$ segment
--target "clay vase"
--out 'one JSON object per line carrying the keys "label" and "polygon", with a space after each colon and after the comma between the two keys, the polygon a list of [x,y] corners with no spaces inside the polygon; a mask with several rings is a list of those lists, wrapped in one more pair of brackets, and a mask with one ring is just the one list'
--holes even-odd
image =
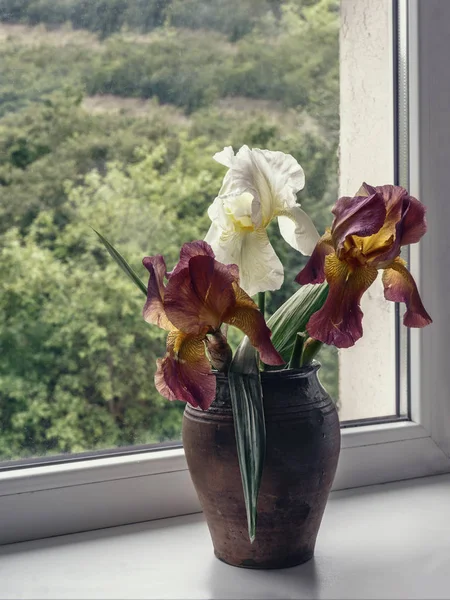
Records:
{"label": "clay vase", "polygon": [[251,544],[248,535],[246,512],[236,448],[234,427],[227,376],[218,373],[216,398],[207,412],[186,405],[183,422],[183,441],[188,465],[210,532],[216,557],[228,564],[241,567],[267,569],[288,567],[304,563],[313,557],[317,535],[336,470],[340,448],[340,426],[336,410],[333,402],[318,380],[317,372],[320,367],[317,363],[304,369],[265,372],[261,373],[266,423],[266,455],[257,509],[258,515],[255,541]]}

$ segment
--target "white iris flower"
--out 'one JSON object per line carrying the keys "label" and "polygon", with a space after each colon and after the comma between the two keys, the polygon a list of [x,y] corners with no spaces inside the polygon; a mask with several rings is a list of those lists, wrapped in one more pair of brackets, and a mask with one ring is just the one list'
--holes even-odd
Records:
{"label": "white iris flower", "polygon": [[281,287],[284,277],[283,266],[270,243],[266,229],[273,219],[277,217],[281,235],[291,246],[305,255],[310,255],[319,239],[319,235],[312,221],[296,201],[296,193],[305,186],[304,170],[291,155],[267,150],[251,149],[243,145],[236,155],[230,146],[213,156],[216,161],[228,167],[219,195],[207,211],[212,223],[204,241],[210,244],[218,261],[226,264],[233,263],[238,265],[240,274],[240,286],[251,296],[259,292],[276,290]]}

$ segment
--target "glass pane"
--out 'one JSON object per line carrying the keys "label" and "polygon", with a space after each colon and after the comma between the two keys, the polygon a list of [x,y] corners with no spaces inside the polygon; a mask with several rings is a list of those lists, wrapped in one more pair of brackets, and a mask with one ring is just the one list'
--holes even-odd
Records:
{"label": "glass pane", "polygon": [[[330,208],[337,196],[337,151],[339,128],[338,0],[3,0],[0,12],[0,162],[2,250],[1,257],[0,459],[6,460],[179,440],[183,403],[166,401],[156,392],[153,381],[156,359],[165,353],[165,333],[144,323],[141,315],[144,299],[107,255],[90,227],[97,229],[114,243],[145,281],[142,256],[162,253],[171,269],[183,242],[204,237],[210,223],[205,211],[219,191],[224,171],[211,157],[226,145],[267,148],[291,153],[305,169],[307,185],[298,198],[321,232],[330,224]],[[286,245],[273,225],[270,238],[285,267],[285,287],[268,298],[267,310],[272,313],[297,287],[293,280],[306,260]],[[337,351],[329,348],[321,353],[323,382],[335,399],[338,395]]]}

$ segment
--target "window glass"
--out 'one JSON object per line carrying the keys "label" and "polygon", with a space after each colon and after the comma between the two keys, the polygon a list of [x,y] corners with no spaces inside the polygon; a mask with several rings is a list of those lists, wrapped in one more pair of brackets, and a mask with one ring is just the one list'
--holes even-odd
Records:
{"label": "window glass", "polygon": [[[183,242],[204,237],[209,225],[206,209],[218,193],[225,170],[211,158],[226,145],[266,148],[292,153],[306,171],[306,186],[298,198],[321,232],[330,224],[330,209],[338,194],[337,150],[339,130],[339,2],[332,0],[3,0],[0,10],[0,183],[1,187],[0,404],[0,459],[6,460],[179,440],[183,403],[167,401],[156,392],[153,381],[156,358],[165,355],[165,333],[142,320],[143,297],[109,257],[91,229],[96,228],[114,244],[145,281],[142,256],[162,253],[171,269]],[[271,313],[298,287],[293,280],[306,260],[287,246],[274,229],[271,240],[285,267],[285,286],[267,299],[267,311]],[[328,348],[320,354],[322,383],[338,401],[337,351]]]}

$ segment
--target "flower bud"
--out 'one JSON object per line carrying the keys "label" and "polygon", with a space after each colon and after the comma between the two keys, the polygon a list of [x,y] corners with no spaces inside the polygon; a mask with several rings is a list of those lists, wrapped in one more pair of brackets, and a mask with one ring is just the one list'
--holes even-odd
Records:
{"label": "flower bud", "polygon": [[208,334],[205,341],[207,350],[212,366],[219,371],[223,372],[227,371],[232,359],[232,351],[228,343],[226,338],[220,330],[218,330],[212,334]]}

